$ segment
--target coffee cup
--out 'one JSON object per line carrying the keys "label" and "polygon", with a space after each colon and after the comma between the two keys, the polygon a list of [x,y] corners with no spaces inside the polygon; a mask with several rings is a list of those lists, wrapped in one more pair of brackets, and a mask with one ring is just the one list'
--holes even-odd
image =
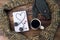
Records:
{"label": "coffee cup", "polygon": [[34,30],[36,30],[41,27],[41,21],[39,19],[35,18],[31,20],[31,28]]}

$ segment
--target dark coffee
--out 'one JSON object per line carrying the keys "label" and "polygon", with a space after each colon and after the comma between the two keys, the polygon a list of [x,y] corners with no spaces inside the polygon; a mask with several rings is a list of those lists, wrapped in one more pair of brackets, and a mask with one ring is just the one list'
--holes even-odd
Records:
{"label": "dark coffee", "polygon": [[32,27],[34,28],[38,28],[40,26],[40,22],[37,20],[33,20],[31,23]]}

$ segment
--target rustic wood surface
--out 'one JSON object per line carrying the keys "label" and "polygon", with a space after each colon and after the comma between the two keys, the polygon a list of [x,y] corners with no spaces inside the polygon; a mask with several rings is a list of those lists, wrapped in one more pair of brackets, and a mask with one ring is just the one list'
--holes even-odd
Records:
{"label": "rustic wood surface", "polygon": [[[14,26],[12,13],[16,11],[25,10],[26,10],[28,15],[27,14],[28,20],[29,24],[30,23],[32,19],[32,5],[31,4],[27,4],[29,5],[20,6],[14,9],[9,12],[9,16],[11,25],[11,28],[14,29]],[[36,30],[33,30],[30,28],[30,31],[24,33],[25,35],[29,37],[37,35],[39,35],[41,30],[40,29]],[[46,26],[45,27],[50,25],[50,20],[46,20],[48,21],[44,20],[44,17],[39,14],[38,17],[42,22],[42,25]],[[27,35],[31,34],[30,35],[30,36]],[[32,26],[28,26],[30,27]]]}

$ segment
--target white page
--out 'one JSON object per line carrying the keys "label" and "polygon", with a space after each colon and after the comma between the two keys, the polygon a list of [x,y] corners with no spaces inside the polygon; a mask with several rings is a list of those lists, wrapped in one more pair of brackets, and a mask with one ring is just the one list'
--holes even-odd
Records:
{"label": "white page", "polygon": [[18,26],[14,26],[15,32],[22,32],[18,29],[21,27],[23,28],[23,33],[25,31],[29,31],[28,22],[27,18],[26,11],[19,11],[17,12],[13,12],[13,17],[14,23],[17,22],[18,24]]}

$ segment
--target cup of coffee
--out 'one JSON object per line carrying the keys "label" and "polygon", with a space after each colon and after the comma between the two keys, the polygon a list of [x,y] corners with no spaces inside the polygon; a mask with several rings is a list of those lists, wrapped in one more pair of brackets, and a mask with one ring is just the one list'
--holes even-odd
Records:
{"label": "cup of coffee", "polygon": [[35,18],[33,20],[32,18],[31,24],[31,28],[34,30],[36,30],[41,27],[41,21],[39,19]]}

